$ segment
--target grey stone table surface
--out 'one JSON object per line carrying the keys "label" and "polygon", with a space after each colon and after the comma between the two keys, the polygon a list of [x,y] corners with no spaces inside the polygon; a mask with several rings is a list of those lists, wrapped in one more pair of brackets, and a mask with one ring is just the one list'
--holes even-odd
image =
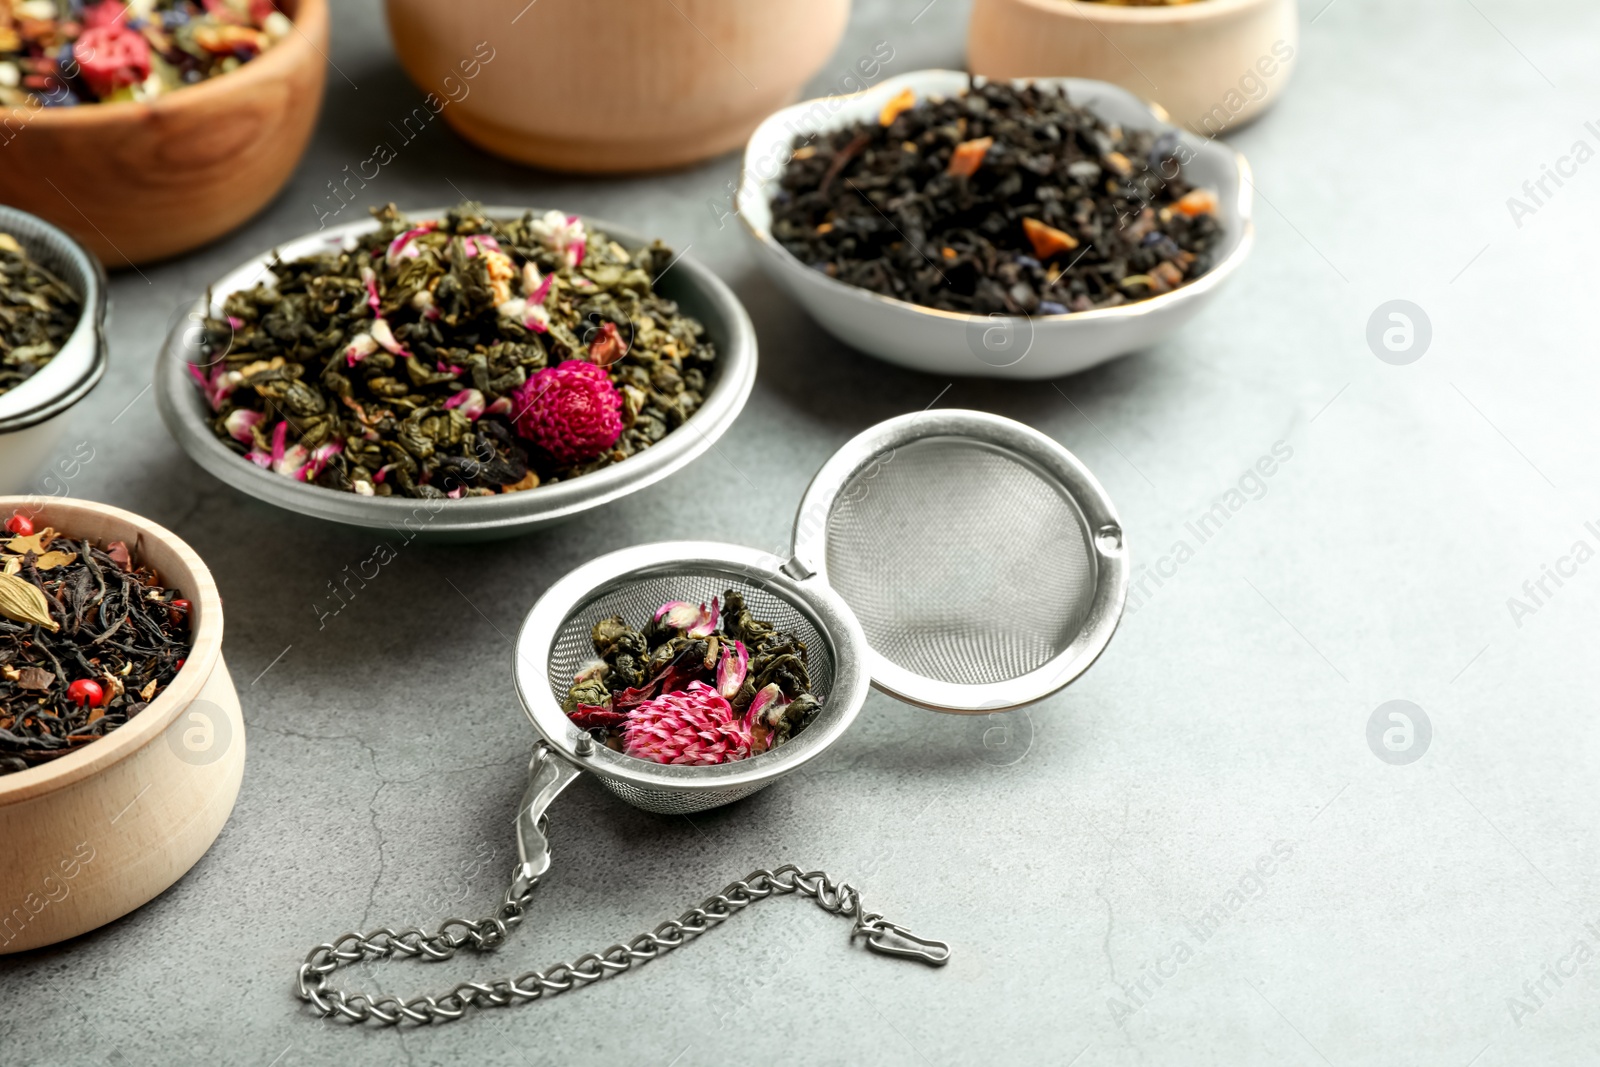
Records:
{"label": "grey stone table surface", "polygon": [[[179,884],[134,914],[70,944],[0,960],[0,1059],[7,1064],[507,1064],[934,1063],[1504,1065],[1600,1063],[1600,737],[1595,623],[1600,586],[1594,319],[1600,130],[1599,8],[1570,2],[1307,0],[1295,83],[1267,117],[1228,136],[1254,165],[1260,242],[1239,277],[1180,337],[1075,378],[1034,385],[929,378],[878,363],[835,342],[761,276],[739,232],[710,207],[737,171],[733,155],[660,177],[594,180],[548,176],[487,158],[435,123],[372,181],[365,196],[417,207],[457,199],[567,206],[657,234],[714,267],[745,300],[761,336],[761,372],[748,408],[716,452],[667,482],[549,534],[478,547],[409,545],[335,615],[328,583],[373,554],[380,537],[269,509],[220,486],[185,459],[161,425],[146,385],[169,316],[233,263],[313,227],[329,188],[421,100],[394,62],[377,0],[338,0],[326,114],[287,192],[246,228],[193,256],[114,277],[113,366],[71,431],[94,449],[71,492],[136,510],[179,532],[210,563],[228,605],[225,651],[243,697],[250,755],[236,811],[214,847]],[[647,929],[748,870],[790,860],[855,880],[873,908],[955,946],[943,971],[878,957],[847,943],[847,925],[791,898],[762,903],[670,958],[570,995],[424,1030],[369,1030],[318,1021],[289,994],[294,969],[309,946],[347,930],[487,913],[515,856],[510,825],[532,736],[513,695],[507,637],[542,590],[576,564],[618,547],[678,535],[780,546],[807,478],[833,449],[873,421],[932,404],[990,409],[1034,424],[1078,453],[1117,500],[1140,571],[1131,611],[1103,659],[1066,693],[1001,722],[930,715],[874,694],[855,729],[815,768],[728,809],[677,819],[640,813],[581,781],[553,809],[554,867],[524,928],[496,955],[358,970],[359,983],[406,995],[565,960]],[[958,0],[857,0],[849,34],[816,89],[879,40],[893,43],[892,71],[962,64],[967,7]],[[1407,366],[1380,361],[1366,342],[1369,319],[1390,300],[1412,301],[1432,325],[1427,352]],[[1396,756],[1368,727],[1389,700],[1413,703],[1411,748]],[[1228,518],[1196,531],[1219,499]]]}

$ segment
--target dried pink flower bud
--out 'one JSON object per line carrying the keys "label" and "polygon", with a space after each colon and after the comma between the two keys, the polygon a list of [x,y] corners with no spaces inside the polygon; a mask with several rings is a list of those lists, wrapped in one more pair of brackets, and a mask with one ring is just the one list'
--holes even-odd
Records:
{"label": "dried pink flower bud", "polygon": [[535,372],[518,388],[513,398],[517,411],[513,422],[519,435],[547,450],[559,463],[572,464],[590,461],[611,448],[622,434],[622,398],[602,368],[580,360],[568,360],[552,368],[548,367]]}
{"label": "dried pink flower bud", "polygon": [[672,692],[642,703],[631,709],[623,729],[624,750],[627,754],[659,763],[685,765],[714,765],[750,757],[753,742],[750,728],[717,691],[699,681],[693,681],[685,691]]}

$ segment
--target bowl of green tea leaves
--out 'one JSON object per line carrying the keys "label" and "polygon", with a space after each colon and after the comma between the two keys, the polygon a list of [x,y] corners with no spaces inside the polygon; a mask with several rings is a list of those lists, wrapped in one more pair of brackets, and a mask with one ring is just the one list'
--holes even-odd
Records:
{"label": "bowl of green tea leaves", "polygon": [[15,493],[46,488],[35,480],[36,471],[47,461],[58,456],[58,445],[68,425],[68,412],[94,388],[106,370],[107,352],[102,332],[106,306],[104,272],[96,258],[66,233],[36,216],[0,204],[0,493]]}
{"label": "bowl of green tea leaves", "polygon": [[952,71],[923,71],[888,80],[863,94],[798,104],[769,118],[750,140],[738,200],[740,216],[770,274],[839,339],[874,356],[933,373],[1045,379],[1067,374],[1154,343],[1186,323],[1241,264],[1253,241],[1248,166],[1233,150],[1176,129],[1137,97],[1109,83],[1064,78],[992,83]]}
{"label": "bowl of green tea leaves", "polygon": [[430,536],[503,536],[573,516],[665,477],[711,446],[742,407],[753,381],[756,342],[748,318],[732,293],[706,269],[662,245],[608,224],[553,210],[491,209],[467,203],[456,208],[403,214],[392,205],[374,210],[371,221],[313,234],[259,257],[220,280],[169,338],[157,376],[158,403],[169,427],[196,462],[240,490],[302,513],[358,526],[409,528]]}
{"label": "bowl of green tea leaves", "polygon": [[82,305],[80,296],[68,284],[40,262],[11,234],[0,230],[0,395],[7,393],[39,372],[66,344],[78,322]]}

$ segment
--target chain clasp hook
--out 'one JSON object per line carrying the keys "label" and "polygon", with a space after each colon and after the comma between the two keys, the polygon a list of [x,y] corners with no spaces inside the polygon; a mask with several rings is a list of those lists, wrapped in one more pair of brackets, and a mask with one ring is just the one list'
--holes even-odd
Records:
{"label": "chain clasp hook", "polygon": [[949,944],[942,941],[920,937],[904,927],[888,921],[879,914],[860,915],[851,936],[866,936],[869,950],[888,956],[919,960],[931,966],[942,966],[948,962],[952,951]]}

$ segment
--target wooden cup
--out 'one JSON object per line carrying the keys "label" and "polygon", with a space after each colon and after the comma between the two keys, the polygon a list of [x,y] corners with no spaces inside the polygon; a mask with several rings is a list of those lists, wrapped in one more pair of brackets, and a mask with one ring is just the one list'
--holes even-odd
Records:
{"label": "wooden cup", "polygon": [[1290,77],[1298,44],[1298,16],[1295,0],[1206,0],[1174,6],[1125,6],[1069,0],[975,0],[969,29],[968,60],[973,73],[995,79],[1064,76],[1105,80],[1162,106],[1176,123],[1199,135],[1215,137],[1257,117],[1282,92]]}
{"label": "wooden cup", "polygon": [[850,0],[675,0],[669,3],[641,3],[636,0],[595,0],[530,3],[526,0],[387,0],[388,21],[400,61],[414,82],[440,104],[438,111],[462,136],[498,156],[551,169],[588,173],[637,171],[685,165],[738,147],[767,114],[789,102],[829,57],[843,36]]}
{"label": "wooden cup", "polygon": [[154,567],[163,584],[191,600],[193,647],[172,683],[144,710],[107,735],[51,762],[0,777],[0,839],[6,858],[0,865],[0,955],[52,944],[87,932],[134,910],[170,887],[199,860],[220,832],[238,796],[245,758],[245,735],[239,700],[221,653],[223,625],[221,601],[210,573],[195,552],[169,531],[134,514],[102,504],[34,497],[0,497],[0,516],[23,510],[40,529],[48,525],[75,540],[126,541],[140,561]]}

